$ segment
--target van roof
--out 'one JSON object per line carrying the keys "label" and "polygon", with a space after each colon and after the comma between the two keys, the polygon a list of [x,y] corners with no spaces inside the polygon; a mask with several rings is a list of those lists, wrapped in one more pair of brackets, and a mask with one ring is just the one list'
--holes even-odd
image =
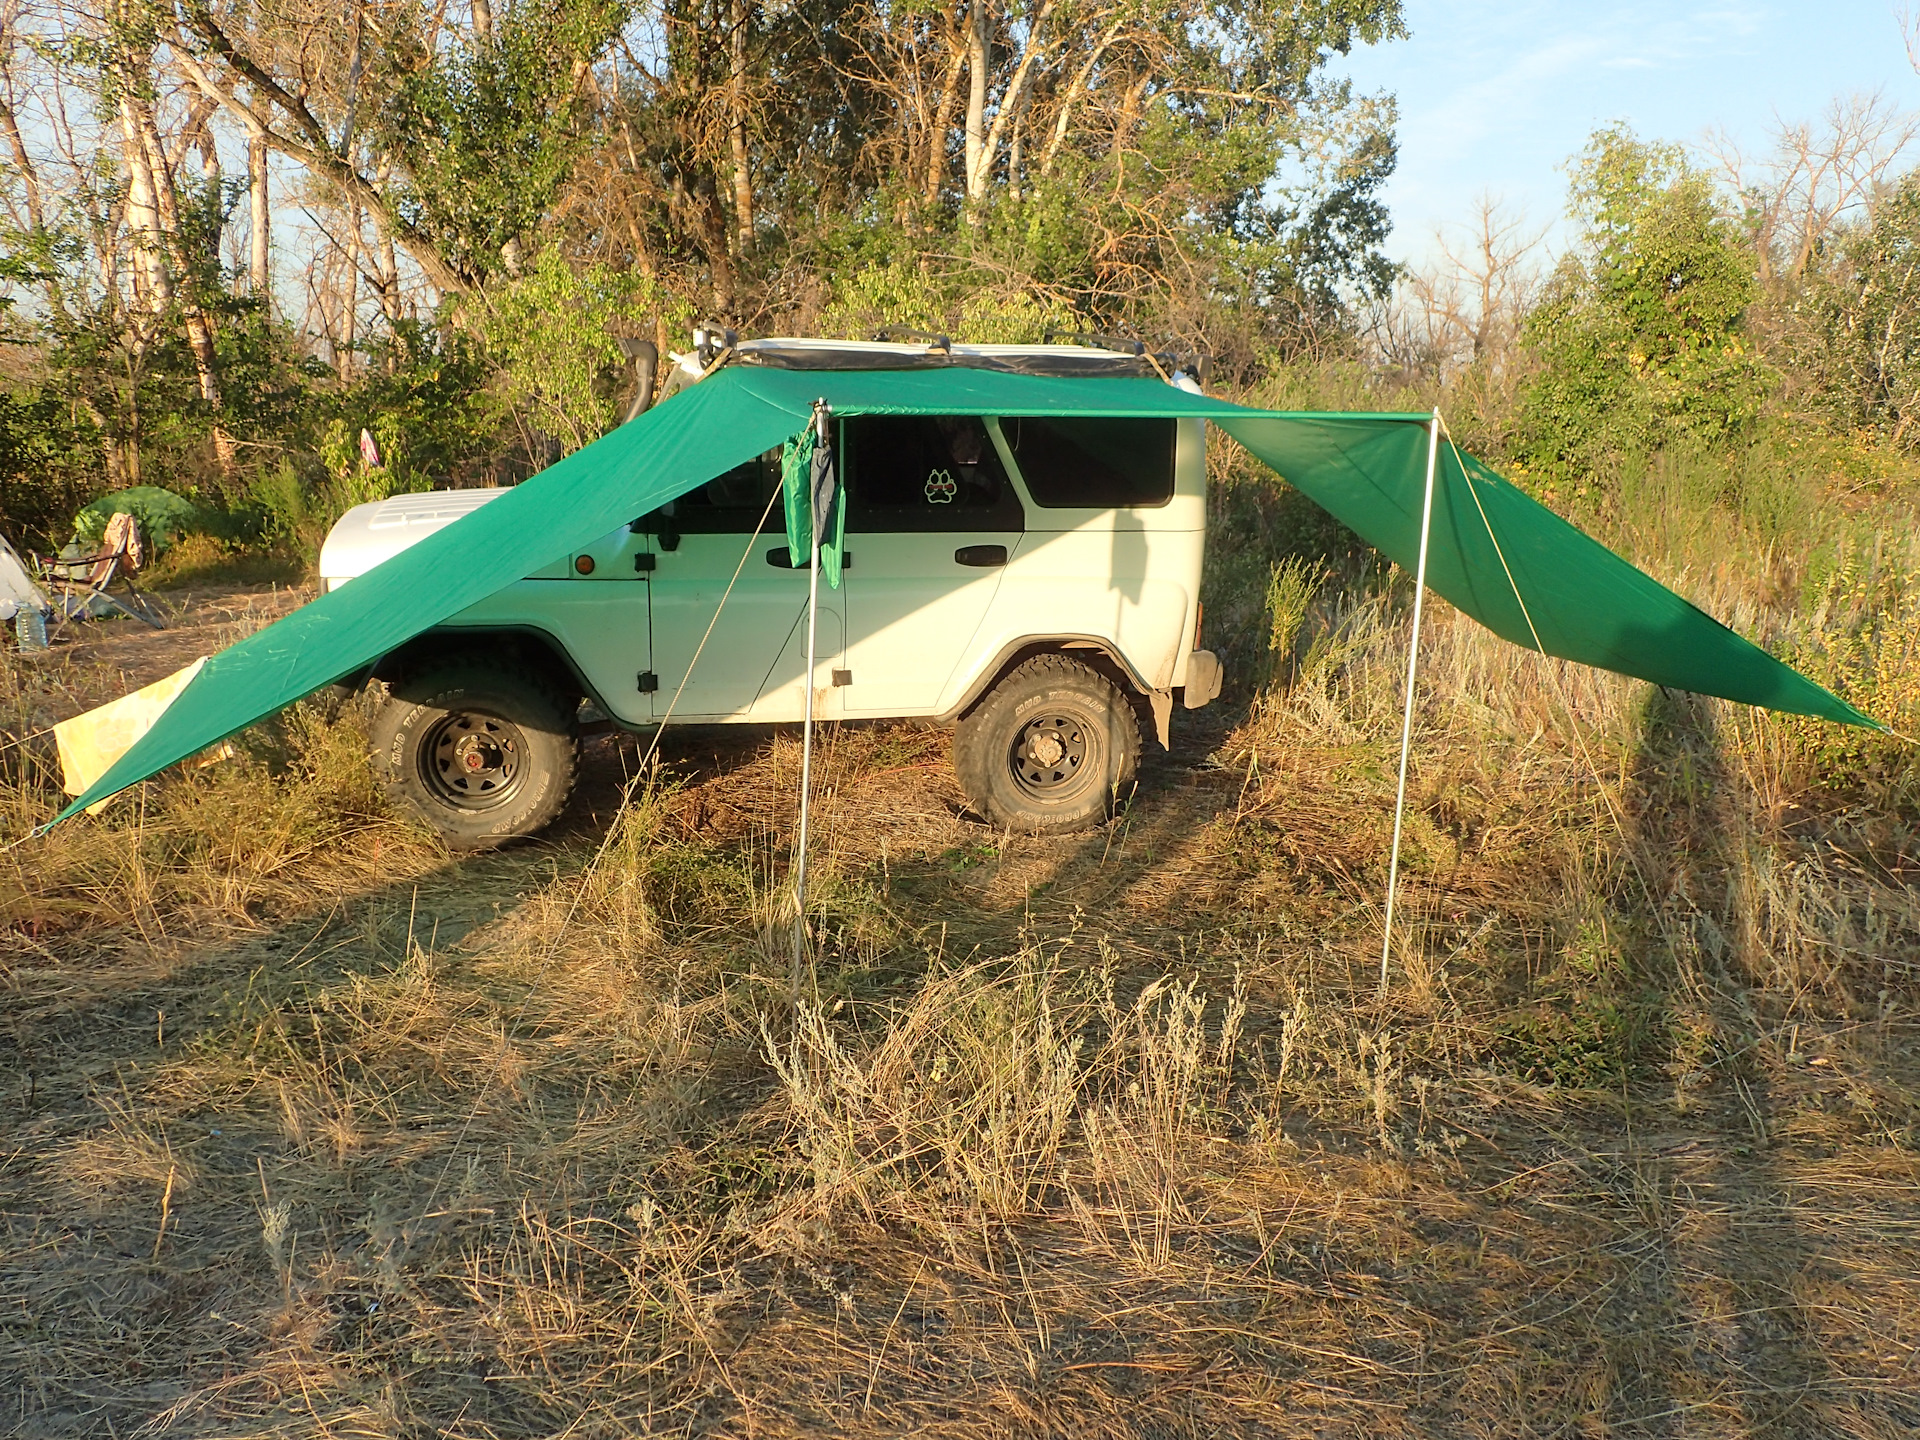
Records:
{"label": "van roof", "polygon": [[737,341],[732,348],[735,362],[783,369],[825,371],[911,370],[958,367],[1054,377],[1091,378],[1103,377],[1166,378],[1179,369],[1194,373],[1197,362],[1184,357],[1148,354],[1146,347],[1135,342],[1068,344],[959,344],[939,335],[908,341],[887,340],[859,341],[790,337]]}

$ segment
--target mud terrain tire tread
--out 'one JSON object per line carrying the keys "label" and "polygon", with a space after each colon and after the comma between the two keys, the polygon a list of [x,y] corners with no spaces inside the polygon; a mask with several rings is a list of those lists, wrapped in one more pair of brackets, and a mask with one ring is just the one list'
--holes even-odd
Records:
{"label": "mud terrain tire tread", "polygon": [[[1032,657],[1009,672],[957,726],[953,754],[959,785],[972,803],[993,824],[1028,834],[1064,833],[1094,827],[1110,817],[1132,789],[1141,747],[1139,724],[1134,706],[1111,681],[1090,667],[1061,653],[1046,653]],[[1056,803],[1023,789],[1014,772],[1013,750],[1026,728],[1052,709],[1085,725],[1086,764],[1101,777],[1067,789]]]}
{"label": "mud terrain tire tread", "polygon": [[[523,664],[466,656],[428,662],[394,681],[369,730],[375,769],[390,802],[424,821],[456,853],[487,850],[541,830],[563,811],[579,772],[578,700],[556,688],[546,673]],[[469,709],[510,721],[525,742],[519,788],[509,800],[487,808],[465,809],[433,791],[423,776],[419,751],[440,720]]]}

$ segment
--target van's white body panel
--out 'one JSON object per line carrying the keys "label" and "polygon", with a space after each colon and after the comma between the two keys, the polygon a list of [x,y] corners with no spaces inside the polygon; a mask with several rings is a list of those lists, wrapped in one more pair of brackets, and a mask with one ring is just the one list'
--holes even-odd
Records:
{"label": "van's white body panel", "polygon": [[403,494],[356,506],[347,511],[329,532],[318,559],[321,584],[323,591],[366,572],[377,564],[507,492],[504,488],[491,487]]}
{"label": "van's white body panel", "polygon": [[[1035,503],[996,421],[988,427],[1025,515],[1024,533],[846,533],[851,563],[838,591],[821,584],[814,687],[817,718],[940,716],[955,713],[1012,653],[1028,645],[1096,643],[1112,650],[1144,690],[1168,692],[1183,685],[1195,637],[1205,533],[1205,426],[1184,420],[1178,426],[1173,497],[1161,506],[1092,510],[1046,508]],[[673,719],[702,722],[783,722],[803,718],[807,572],[771,566],[765,554],[785,545],[785,533],[681,535],[673,547],[623,527],[449,619],[442,630],[538,632],[562,650],[607,715],[635,728]],[[330,589],[503,493],[496,489],[399,496],[349,511],[327,538],[319,569]],[[980,541],[1006,545],[1006,565],[974,569],[956,563],[955,550]],[[776,505],[768,525],[783,523]]]}

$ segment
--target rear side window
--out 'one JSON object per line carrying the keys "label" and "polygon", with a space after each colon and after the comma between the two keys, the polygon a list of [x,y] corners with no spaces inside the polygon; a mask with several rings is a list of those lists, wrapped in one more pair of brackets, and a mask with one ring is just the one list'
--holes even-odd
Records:
{"label": "rear side window", "polygon": [[1177,422],[1171,419],[1113,418],[1003,417],[999,424],[1033,500],[1041,506],[1060,508],[1152,507],[1167,504],[1173,495]]}
{"label": "rear side window", "polygon": [[976,417],[926,416],[859,416],[844,420],[841,431],[850,528],[869,533],[936,531],[1021,531],[1025,515],[982,420]]}

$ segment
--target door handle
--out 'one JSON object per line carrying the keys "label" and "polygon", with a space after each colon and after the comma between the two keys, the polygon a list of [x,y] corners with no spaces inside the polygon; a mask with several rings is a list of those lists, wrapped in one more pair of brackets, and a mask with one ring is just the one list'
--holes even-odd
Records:
{"label": "door handle", "polygon": [[982,544],[962,547],[955,551],[954,558],[957,563],[964,566],[983,568],[999,567],[1008,564],[1008,550],[1003,544]]}
{"label": "door handle", "polygon": [[[805,565],[795,567],[789,547],[778,547],[767,551],[765,557],[768,564],[774,568],[789,569],[805,569]],[[853,552],[844,550],[841,554],[841,567],[843,571],[851,569],[853,565]]]}

